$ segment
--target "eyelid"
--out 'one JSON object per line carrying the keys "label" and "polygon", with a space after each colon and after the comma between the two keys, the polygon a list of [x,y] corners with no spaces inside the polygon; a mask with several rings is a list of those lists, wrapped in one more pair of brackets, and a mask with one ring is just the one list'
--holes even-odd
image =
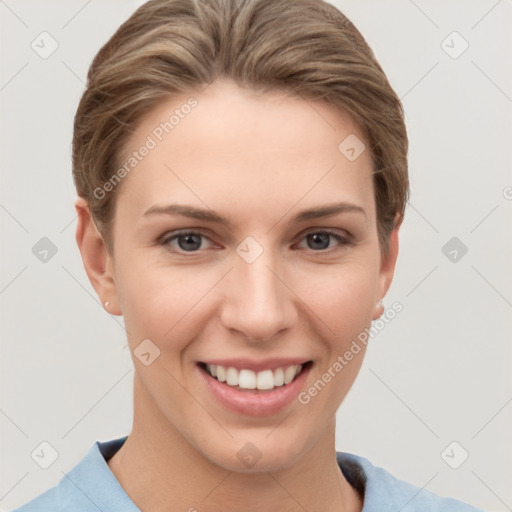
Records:
{"label": "eyelid", "polygon": [[[310,227],[301,232],[296,238],[302,238],[311,233],[315,233],[324,232],[343,237],[343,238],[352,239],[353,237],[351,233],[344,229],[337,228],[318,227]],[[182,228],[166,232],[159,237],[158,241],[160,241],[180,235],[191,234],[199,234],[211,240],[211,236],[208,231],[201,228],[195,228]]]}
{"label": "eyelid", "polygon": [[[320,233],[327,234],[339,242],[333,247],[317,250],[306,248],[306,251],[321,256],[327,256],[341,251],[348,246],[354,246],[354,237],[347,231],[342,229],[315,227],[310,227],[299,234],[296,238],[297,241],[293,244],[297,244],[305,240],[308,235]],[[172,247],[170,242],[176,239],[180,236],[191,235],[199,235],[208,240],[210,244],[215,245],[210,235],[206,234],[202,228],[183,228],[164,233],[163,235],[159,237],[157,243],[170,251],[186,257],[193,257],[193,255],[199,255],[204,252],[207,248],[200,249],[195,251],[185,251],[181,249]]]}
{"label": "eyelid", "polygon": [[170,241],[180,236],[191,235],[199,235],[208,240],[213,244],[213,242],[210,235],[206,234],[205,231],[200,228],[182,228],[184,229],[179,229],[167,232],[160,236],[157,241],[159,244],[166,245]]}
{"label": "eyelid", "polygon": [[337,228],[323,227],[317,226],[315,227],[311,227],[306,229],[298,236],[302,238],[303,237],[313,233],[327,233],[338,236],[348,239],[354,239],[351,233],[345,229]]}
{"label": "eyelid", "polygon": [[[303,241],[307,238],[306,237],[312,234],[321,233],[326,234],[337,240],[338,244],[332,247],[315,251],[310,248],[308,252],[315,254],[327,256],[337,252],[342,251],[345,247],[354,245],[354,239],[352,235],[345,230],[338,230],[331,228],[316,228],[310,228],[299,235],[297,244]],[[343,234],[339,232],[343,232]]]}

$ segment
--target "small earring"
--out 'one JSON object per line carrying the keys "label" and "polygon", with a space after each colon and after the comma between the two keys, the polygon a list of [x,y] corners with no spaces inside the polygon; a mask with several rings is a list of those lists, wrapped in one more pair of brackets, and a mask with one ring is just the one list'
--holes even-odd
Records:
{"label": "small earring", "polygon": [[379,314],[378,318],[380,318],[384,312],[385,307],[384,306],[383,300],[381,299],[378,304],[378,309],[380,310],[380,314]]}
{"label": "small earring", "polygon": [[107,311],[108,311],[109,307],[109,303],[110,305],[109,301],[105,301],[104,306]]}

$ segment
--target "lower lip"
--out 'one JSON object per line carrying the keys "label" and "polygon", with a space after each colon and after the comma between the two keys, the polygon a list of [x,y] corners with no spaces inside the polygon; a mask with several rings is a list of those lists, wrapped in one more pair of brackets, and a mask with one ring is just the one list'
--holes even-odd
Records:
{"label": "lower lip", "polygon": [[275,414],[295,400],[302,389],[311,365],[307,365],[294,380],[287,385],[280,386],[267,391],[257,391],[253,390],[243,391],[232,387],[219,381],[211,376],[202,368],[198,365],[198,369],[208,388],[218,402],[235,412],[251,416],[265,416]]}

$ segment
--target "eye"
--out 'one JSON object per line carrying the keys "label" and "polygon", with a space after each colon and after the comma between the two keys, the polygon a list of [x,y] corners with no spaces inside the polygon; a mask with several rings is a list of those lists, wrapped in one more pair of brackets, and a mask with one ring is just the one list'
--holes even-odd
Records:
{"label": "eye", "polygon": [[[165,246],[170,246],[179,251],[188,252],[198,252],[199,249],[204,248],[201,240],[207,240],[211,242],[208,237],[200,233],[192,231],[182,231],[180,232],[175,232],[174,234],[165,236],[160,240],[159,244]],[[176,241],[176,245],[172,243]]]}
{"label": "eye", "polygon": [[[212,246],[213,244],[208,236],[196,231],[190,231],[184,230],[165,235],[160,239],[159,244],[167,248],[171,247],[173,251],[184,253],[197,253]],[[311,232],[303,236],[302,240],[306,241],[307,247],[315,252],[328,253],[342,250],[345,246],[354,245],[349,237],[341,235],[335,232],[327,230],[320,230]],[[338,243],[337,246],[330,246],[333,239]],[[206,248],[203,241],[207,241]]]}
{"label": "eye", "polygon": [[[316,252],[332,252],[342,250],[344,246],[353,245],[352,241],[347,237],[332,231],[324,230],[307,233],[303,238],[307,243],[308,247]],[[329,247],[331,239],[333,239],[338,242],[338,247]]]}

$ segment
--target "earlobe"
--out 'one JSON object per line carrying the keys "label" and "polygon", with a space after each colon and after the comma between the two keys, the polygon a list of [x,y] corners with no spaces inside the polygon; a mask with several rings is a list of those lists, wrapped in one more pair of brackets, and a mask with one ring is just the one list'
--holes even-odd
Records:
{"label": "earlobe", "polygon": [[374,321],[381,317],[384,312],[385,308],[384,304],[382,299],[377,302],[372,319]]}
{"label": "earlobe", "polygon": [[[91,215],[89,206],[86,200],[82,198],[78,198],[75,203],[75,208],[78,216],[78,220],[76,232],[76,240],[79,248],[86,273],[102,304],[109,313],[115,315],[122,315],[119,303],[117,293],[113,272],[112,257],[108,252],[105,243],[94,222]],[[108,302],[108,307],[104,305]]]}
{"label": "earlobe", "polygon": [[374,311],[373,320],[377,319],[384,313],[384,306],[382,302],[382,299],[386,294],[392,282],[399,249],[399,240],[398,236],[400,227],[402,222],[402,217],[397,215],[397,220],[395,224],[395,227],[389,236],[389,240],[388,249],[386,253],[382,255],[381,260],[378,295],[376,306]]}

